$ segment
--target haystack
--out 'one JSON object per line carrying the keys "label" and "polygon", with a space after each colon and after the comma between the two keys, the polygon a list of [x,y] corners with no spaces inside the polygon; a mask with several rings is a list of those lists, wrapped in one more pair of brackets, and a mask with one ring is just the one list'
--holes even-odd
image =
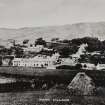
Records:
{"label": "haystack", "polygon": [[95,86],[95,85],[92,79],[83,72],[81,72],[77,74],[68,86],[68,88],[70,92],[71,93],[73,94],[71,95],[93,95],[94,94]]}

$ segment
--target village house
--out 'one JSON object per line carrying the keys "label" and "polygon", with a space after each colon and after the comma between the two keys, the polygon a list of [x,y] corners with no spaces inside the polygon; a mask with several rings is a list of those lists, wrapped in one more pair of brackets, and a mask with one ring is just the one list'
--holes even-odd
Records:
{"label": "village house", "polygon": [[2,60],[2,66],[8,66],[12,65],[12,61],[14,58],[14,56],[12,55],[7,55],[1,58]]}
{"label": "village house", "polygon": [[98,63],[96,67],[97,70],[101,70],[105,69],[105,64],[100,64]]}
{"label": "village house", "polygon": [[89,53],[92,55],[100,55],[100,51],[95,51],[93,52]]}
{"label": "village house", "polygon": [[61,65],[65,65],[74,66],[78,63],[74,60],[76,59],[66,58],[62,58]]}
{"label": "village house", "polygon": [[94,64],[90,63],[81,63],[82,67],[82,69],[91,70],[96,70],[96,66]]}
{"label": "village house", "polygon": [[53,68],[52,65],[54,65],[54,61],[55,63],[59,57],[59,55],[60,54],[56,53],[51,56],[42,55],[38,55],[33,58],[13,58],[15,59],[11,62],[13,62],[13,66],[19,66],[32,67],[43,67],[41,68],[48,67],[49,66]]}
{"label": "village house", "polygon": [[39,52],[44,48],[43,45],[38,45],[36,46],[32,44],[33,45],[28,46],[30,47],[23,48],[24,52],[29,52],[27,51],[35,52]]}

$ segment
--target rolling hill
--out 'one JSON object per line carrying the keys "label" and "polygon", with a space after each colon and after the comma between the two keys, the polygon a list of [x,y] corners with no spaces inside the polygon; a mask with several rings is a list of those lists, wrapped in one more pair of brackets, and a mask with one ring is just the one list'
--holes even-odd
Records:
{"label": "rolling hill", "polygon": [[37,38],[40,37],[42,37],[47,40],[50,40],[51,38],[58,37],[62,39],[71,39],[75,38],[88,36],[97,37],[103,40],[104,38],[105,40],[105,22],[99,22],[95,23],[80,23],[69,25],[56,26],[42,27],[28,27],[16,29],[0,28],[0,42],[1,40],[14,39],[20,41],[24,40],[25,39],[29,39],[33,41]]}

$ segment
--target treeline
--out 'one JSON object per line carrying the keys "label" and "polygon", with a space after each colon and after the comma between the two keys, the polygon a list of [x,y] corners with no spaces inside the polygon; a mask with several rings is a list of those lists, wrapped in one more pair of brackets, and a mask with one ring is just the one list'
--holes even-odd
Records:
{"label": "treeline", "polygon": [[64,40],[60,41],[62,40],[58,41],[65,44],[60,44],[55,46],[54,49],[55,49],[62,55],[60,56],[67,57],[72,54],[77,52],[78,49],[81,44],[85,44],[89,45],[86,47],[86,51],[89,52],[99,51],[101,53],[105,53],[105,41],[101,41],[97,38],[93,37],[85,37],[81,38],[78,38],[70,40]]}
{"label": "treeline", "polygon": [[99,51],[105,51],[105,41],[101,41],[97,38],[89,37],[85,37],[83,38],[79,38],[71,40],[71,44],[82,45],[80,44],[87,43],[88,45],[87,50],[88,52]]}
{"label": "treeline", "polygon": [[[59,52],[62,58],[63,57],[67,57],[72,54],[76,53],[80,45],[84,43],[84,44],[86,43],[88,45],[86,49],[87,52],[101,51],[99,52],[103,54],[105,53],[105,41],[101,41],[97,38],[93,37],[85,37],[83,38],[78,38],[70,40],[64,39],[66,40],[61,40],[58,38],[54,38],[50,41],[52,42],[48,42],[43,39],[44,38],[39,38],[35,40],[34,44],[36,45],[34,46],[38,45],[42,45],[47,48],[52,49],[54,50],[52,51],[45,51],[43,50],[39,53],[44,54],[42,53],[47,54],[51,55],[54,52]],[[24,51],[23,53],[23,48],[26,47],[25,45],[30,42],[28,41],[30,40],[26,39],[23,41],[23,45],[15,44],[15,43],[14,41],[14,46],[12,46],[12,47],[8,49],[4,47],[5,46],[0,47],[0,54],[3,55],[9,55],[13,54],[17,57],[25,56]],[[30,54],[34,54],[33,55],[37,53],[34,53],[30,52]]]}

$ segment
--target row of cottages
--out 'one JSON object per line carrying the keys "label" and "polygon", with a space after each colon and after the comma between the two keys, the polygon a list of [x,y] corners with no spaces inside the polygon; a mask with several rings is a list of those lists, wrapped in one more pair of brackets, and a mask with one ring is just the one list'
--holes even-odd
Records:
{"label": "row of cottages", "polygon": [[13,62],[13,66],[19,66],[32,67],[42,67],[42,68],[50,66],[51,68],[52,66],[53,65],[56,60],[57,62],[58,57],[59,59],[59,55],[60,54],[56,53],[54,54],[50,57],[51,56],[42,55],[38,55],[33,58],[14,58]]}

